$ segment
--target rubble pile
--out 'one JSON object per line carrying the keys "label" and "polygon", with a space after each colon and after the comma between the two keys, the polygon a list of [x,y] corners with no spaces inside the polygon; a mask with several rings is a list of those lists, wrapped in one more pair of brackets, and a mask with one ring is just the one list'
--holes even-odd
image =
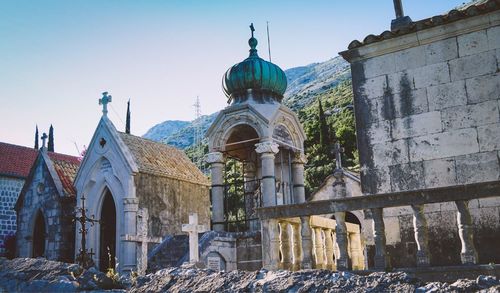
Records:
{"label": "rubble pile", "polygon": [[424,283],[403,272],[393,272],[389,273],[379,272],[373,273],[367,276],[362,276],[346,272],[335,272],[324,270],[304,270],[299,272],[262,270],[250,272],[245,271],[218,272],[207,269],[199,269],[190,265],[164,269],[148,275],[136,277],[112,275],[103,273],[93,268],[86,270],[77,265],[57,262],[40,259],[20,258],[12,260],[0,258],[0,292],[56,292],[99,291],[110,290],[114,292],[489,292],[500,292],[500,283],[494,276],[479,276],[476,280],[461,279],[451,283],[434,282],[430,283]]}

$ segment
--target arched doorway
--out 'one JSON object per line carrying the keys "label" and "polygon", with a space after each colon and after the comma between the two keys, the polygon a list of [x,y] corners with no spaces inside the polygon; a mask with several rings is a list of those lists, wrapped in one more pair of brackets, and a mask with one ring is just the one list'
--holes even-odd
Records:
{"label": "arched doorway", "polygon": [[114,201],[111,193],[108,189],[105,194],[104,199],[102,205],[100,217],[100,235],[99,258],[99,269],[104,272],[109,268],[115,268],[116,244],[116,210]]}
{"label": "arched doorway", "polygon": [[41,257],[45,256],[45,241],[46,231],[45,220],[43,214],[41,210],[38,210],[35,220],[35,222],[33,232],[33,239],[32,256],[35,257]]}

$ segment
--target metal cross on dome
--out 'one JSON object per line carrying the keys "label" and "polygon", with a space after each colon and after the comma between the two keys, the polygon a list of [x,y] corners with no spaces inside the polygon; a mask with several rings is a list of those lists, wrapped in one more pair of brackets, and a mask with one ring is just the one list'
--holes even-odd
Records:
{"label": "metal cross on dome", "polygon": [[252,22],[250,26],[249,26],[251,30],[251,37],[253,38],[254,37],[254,33],[255,29],[253,24]]}
{"label": "metal cross on dome", "polygon": [[104,92],[102,93],[103,97],[99,99],[99,105],[101,105],[103,106],[103,110],[102,111],[104,116],[106,116],[108,112],[107,108],[107,104],[111,102],[112,102],[112,96],[107,94],[109,93],[108,92]]}

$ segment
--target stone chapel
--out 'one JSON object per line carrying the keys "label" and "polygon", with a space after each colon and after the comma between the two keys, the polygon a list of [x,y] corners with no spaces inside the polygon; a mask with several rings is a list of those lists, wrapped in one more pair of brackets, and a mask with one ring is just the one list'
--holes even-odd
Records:
{"label": "stone chapel", "polygon": [[81,161],[76,157],[48,151],[44,141],[47,137],[44,132],[43,144],[33,165],[17,200],[15,207],[17,215],[17,257],[43,257],[47,259],[68,262],[74,262],[74,245],[75,225],[72,220],[75,205],[76,191],[72,184]]}
{"label": "stone chapel", "polygon": [[[112,97],[105,93],[99,103],[103,105],[103,114],[92,138],[74,182],[78,197],[77,204],[81,208],[83,198],[89,215],[100,221],[93,226],[87,225],[88,232],[86,244],[88,252],[93,253],[93,261],[102,271],[117,264],[119,272],[144,271],[147,260],[148,246],[151,248],[162,241],[164,237],[181,233],[181,224],[187,222],[189,213],[197,213],[201,223],[209,225],[209,183],[207,178],[189,159],[182,151],[167,145],[118,131],[107,116],[107,106]],[[75,254],[79,255],[81,247],[81,233],[76,233]]]}

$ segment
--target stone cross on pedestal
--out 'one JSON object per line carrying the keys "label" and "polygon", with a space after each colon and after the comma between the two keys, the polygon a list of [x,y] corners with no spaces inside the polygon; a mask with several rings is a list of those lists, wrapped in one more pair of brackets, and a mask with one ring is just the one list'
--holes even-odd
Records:
{"label": "stone cross on pedestal", "polygon": [[137,213],[137,230],[136,235],[131,235],[127,234],[122,236],[122,241],[136,242],[138,243],[137,256],[137,272],[141,275],[145,274],[147,268],[148,252],[148,243],[161,243],[163,238],[157,237],[148,237],[148,211],[145,209],[140,209]]}
{"label": "stone cross on pedestal", "polygon": [[48,137],[46,133],[43,133],[42,138],[41,136],[42,142],[42,148],[45,148],[46,146],[46,141]]}
{"label": "stone cross on pedestal", "polygon": [[391,30],[396,30],[409,26],[412,22],[411,18],[409,16],[405,16],[404,13],[403,9],[402,0],[393,0],[396,18],[395,19],[391,21]]}
{"label": "stone cross on pedestal", "polygon": [[182,231],[189,233],[189,249],[190,263],[199,263],[199,251],[198,234],[204,232],[209,231],[205,225],[198,225],[198,217],[197,213],[190,213],[189,218],[189,224],[182,224]]}
{"label": "stone cross on pedestal", "polygon": [[344,149],[345,148],[341,147],[340,143],[336,142],[334,145],[334,149],[333,150],[335,154],[336,162],[336,169],[342,169],[342,167],[341,154],[344,153]]}
{"label": "stone cross on pedestal", "polygon": [[102,111],[104,116],[106,116],[108,112],[107,108],[107,104],[110,102],[112,102],[112,96],[107,94],[109,93],[108,92],[104,92],[102,93],[103,97],[99,99],[99,105],[101,105],[103,106],[103,110]]}

